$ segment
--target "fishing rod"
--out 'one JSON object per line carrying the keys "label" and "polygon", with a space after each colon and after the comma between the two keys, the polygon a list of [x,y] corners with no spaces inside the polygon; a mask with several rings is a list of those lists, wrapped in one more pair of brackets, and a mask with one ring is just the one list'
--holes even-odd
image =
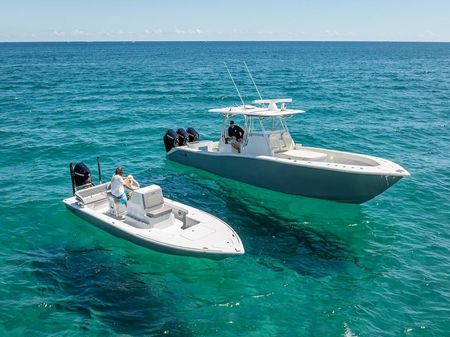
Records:
{"label": "fishing rod", "polygon": [[75,195],[76,189],[75,179],[74,170],[72,162],[70,162],[69,166],[71,179],[72,185],[72,189],[73,195]]}
{"label": "fishing rod", "polygon": [[100,161],[100,157],[97,156],[97,160],[98,174],[99,184],[103,183],[102,182],[101,176]]}
{"label": "fishing rod", "polygon": [[225,61],[224,64],[230,77],[230,79],[231,79],[242,103],[242,105],[246,105],[245,104],[238,88],[232,76],[226,63]]}
{"label": "fishing rod", "polygon": [[256,90],[258,94],[260,99],[262,100],[263,99],[261,95],[260,91],[259,91],[257,86],[249,69],[245,61],[243,62],[248,73]]}

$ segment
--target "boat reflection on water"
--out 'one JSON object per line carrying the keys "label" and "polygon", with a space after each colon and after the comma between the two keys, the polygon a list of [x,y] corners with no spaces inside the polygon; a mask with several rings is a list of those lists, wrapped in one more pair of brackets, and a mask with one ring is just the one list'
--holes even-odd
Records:
{"label": "boat reflection on water", "polygon": [[[180,173],[179,177],[183,179],[187,176],[193,179],[191,182],[206,188],[212,193],[219,196],[225,201],[229,207],[231,212],[241,209],[246,211],[248,218],[254,215],[261,214],[276,219],[280,222],[302,224],[310,224],[320,228],[324,225],[329,227],[335,225],[341,229],[345,223],[349,225],[363,221],[365,216],[362,212],[362,205],[339,203],[331,201],[286,194],[257,187],[230,179],[222,178],[208,172],[189,168],[179,164],[168,162],[167,165],[170,169]],[[177,175],[170,175],[167,180],[177,179]],[[162,181],[157,183],[166,184]],[[180,183],[181,186],[187,183]]]}
{"label": "boat reflection on water", "polygon": [[288,195],[259,188],[227,179],[221,178],[207,172],[191,169],[175,163],[167,164],[168,173],[159,183],[178,198],[186,198],[199,199],[199,195],[208,195],[208,205],[237,229],[246,245],[246,254],[257,258],[258,262],[274,269],[289,268],[300,274],[308,275],[325,276],[335,272],[344,272],[358,273],[362,267],[359,263],[359,257],[367,247],[373,226],[378,226],[363,210],[361,205],[346,204]]}

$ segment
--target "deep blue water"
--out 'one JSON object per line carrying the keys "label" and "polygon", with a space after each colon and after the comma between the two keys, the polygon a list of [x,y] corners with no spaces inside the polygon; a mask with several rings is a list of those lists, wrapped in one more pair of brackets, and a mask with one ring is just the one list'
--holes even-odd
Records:
{"label": "deep blue water", "polygon": [[[233,336],[444,336],[450,333],[450,155],[450,43],[262,43],[180,43],[0,43],[0,188],[1,200],[0,265],[0,336],[108,336],[112,335]],[[167,128],[195,126],[204,140],[218,138],[221,120],[207,109],[240,103],[224,67],[226,60],[246,101],[258,98],[241,62],[246,61],[264,97],[293,97],[293,106],[308,111],[288,121],[297,143],[382,156],[402,165],[412,174],[372,201],[361,205],[348,205],[269,192],[166,161],[162,137]],[[215,214],[233,226],[245,244],[246,256],[217,261],[165,255],[142,248],[104,233],[69,213],[60,201],[71,194],[68,162],[83,160],[95,170],[95,156],[101,156],[104,176],[109,176],[120,163],[143,184],[158,183],[171,198]]]}

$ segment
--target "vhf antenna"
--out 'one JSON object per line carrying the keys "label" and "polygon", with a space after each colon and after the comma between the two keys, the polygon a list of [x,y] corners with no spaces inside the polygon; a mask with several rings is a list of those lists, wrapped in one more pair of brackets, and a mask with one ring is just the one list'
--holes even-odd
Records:
{"label": "vhf antenna", "polygon": [[258,94],[261,100],[262,100],[262,97],[253,78],[245,61],[244,60],[244,64],[249,75]]}
{"label": "vhf antenna", "polygon": [[245,105],[245,104],[240,93],[238,88],[232,76],[226,63],[225,61],[224,64],[226,68],[231,80],[232,80],[232,84],[233,83],[236,90],[243,105]]}

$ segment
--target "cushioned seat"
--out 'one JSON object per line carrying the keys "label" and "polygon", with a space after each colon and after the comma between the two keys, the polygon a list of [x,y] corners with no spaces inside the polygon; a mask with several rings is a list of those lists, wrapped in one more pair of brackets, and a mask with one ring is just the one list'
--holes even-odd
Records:
{"label": "cushioned seat", "polygon": [[172,208],[168,206],[164,205],[162,207],[154,209],[151,210],[146,212],[146,215],[149,217],[159,217],[167,214],[172,212]]}
{"label": "cushioned seat", "polygon": [[293,150],[290,150],[278,155],[280,157],[292,158],[293,159],[309,160],[316,161],[323,160],[328,156],[324,153],[305,149],[297,149]]}
{"label": "cushioned seat", "polygon": [[143,197],[145,213],[148,217],[153,218],[160,217],[168,214],[172,212],[172,208],[164,204],[164,200],[161,188],[158,186],[154,185],[147,188],[148,190]]}
{"label": "cushioned seat", "polygon": [[85,205],[89,205],[97,203],[106,199],[107,185],[108,184],[102,184],[100,185],[94,186],[92,187],[77,191],[75,194],[77,200],[80,201]]}

